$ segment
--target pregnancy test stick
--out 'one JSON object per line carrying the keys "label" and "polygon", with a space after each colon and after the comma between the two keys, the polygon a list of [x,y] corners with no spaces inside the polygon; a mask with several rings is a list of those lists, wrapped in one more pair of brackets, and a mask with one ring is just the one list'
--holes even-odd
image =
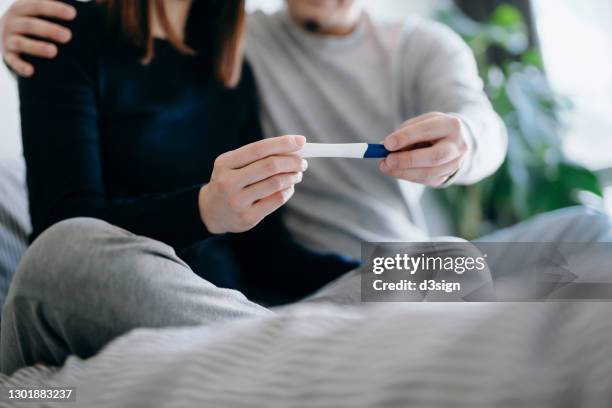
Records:
{"label": "pregnancy test stick", "polygon": [[307,143],[300,151],[296,152],[303,158],[357,158],[361,159],[368,158],[382,158],[386,157],[391,153],[381,144],[356,143],[340,144]]}

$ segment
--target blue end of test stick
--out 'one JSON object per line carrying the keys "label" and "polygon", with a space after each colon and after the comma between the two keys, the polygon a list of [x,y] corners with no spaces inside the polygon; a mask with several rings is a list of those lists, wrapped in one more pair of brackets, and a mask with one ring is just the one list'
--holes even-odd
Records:
{"label": "blue end of test stick", "polygon": [[368,144],[367,150],[366,151],[364,155],[364,158],[383,158],[387,157],[390,153],[384,146],[383,144]]}

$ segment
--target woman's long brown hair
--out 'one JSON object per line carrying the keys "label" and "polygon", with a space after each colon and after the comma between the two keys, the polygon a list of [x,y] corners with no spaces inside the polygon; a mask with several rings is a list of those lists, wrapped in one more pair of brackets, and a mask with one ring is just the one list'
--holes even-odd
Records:
{"label": "woman's long brown hair", "polygon": [[227,87],[235,86],[240,76],[242,61],[242,43],[245,26],[245,0],[193,0],[186,27],[185,40],[172,29],[166,10],[166,0],[97,0],[106,10],[111,30],[119,34],[136,49],[145,65],[154,58],[154,39],[151,27],[154,15],[158,18],[167,40],[180,52],[186,54],[203,54],[209,61],[219,81]]}

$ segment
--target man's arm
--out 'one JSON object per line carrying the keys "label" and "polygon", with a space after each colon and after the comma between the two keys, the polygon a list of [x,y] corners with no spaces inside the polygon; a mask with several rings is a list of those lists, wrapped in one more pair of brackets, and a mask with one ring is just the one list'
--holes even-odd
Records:
{"label": "man's arm", "polygon": [[0,19],[0,50],[7,65],[19,75],[26,77],[32,76],[35,70],[32,65],[21,58],[21,54],[44,58],[55,58],[58,52],[57,46],[53,43],[64,44],[71,40],[71,30],[55,23],[50,22],[44,19],[50,19],[70,21],[76,17],[76,10],[70,5],[52,0],[16,0]]}
{"label": "man's arm", "polygon": [[402,62],[405,69],[403,86],[410,94],[406,96],[416,101],[416,109],[421,115],[408,121],[384,140],[388,150],[397,151],[381,163],[381,170],[394,177],[436,187],[444,186],[451,183],[470,184],[477,182],[495,172],[503,162],[507,149],[507,133],[502,121],[493,109],[484,91],[473,53],[460,37],[448,28],[437,23],[423,21],[405,32]]}

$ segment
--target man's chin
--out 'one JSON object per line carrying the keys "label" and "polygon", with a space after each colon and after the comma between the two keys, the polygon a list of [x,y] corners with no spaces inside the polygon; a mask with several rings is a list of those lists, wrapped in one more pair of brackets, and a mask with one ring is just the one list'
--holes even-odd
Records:
{"label": "man's chin", "polygon": [[298,5],[290,7],[291,14],[301,21],[315,21],[319,23],[336,10],[330,6],[329,2],[325,0],[304,0]]}
{"label": "man's chin", "polygon": [[329,6],[334,4],[336,0],[302,0],[302,4],[305,6],[309,6],[309,7],[319,11],[323,10],[324,11]]}

